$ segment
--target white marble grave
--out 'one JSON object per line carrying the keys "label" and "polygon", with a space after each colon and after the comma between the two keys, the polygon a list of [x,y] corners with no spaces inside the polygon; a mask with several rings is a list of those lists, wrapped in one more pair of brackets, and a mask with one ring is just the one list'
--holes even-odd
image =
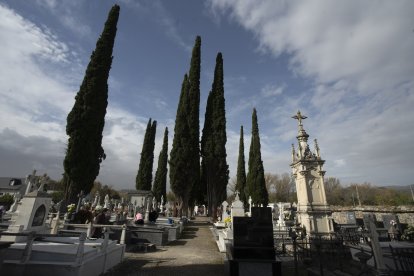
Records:
{"label": "white marble grave", "polygon": [[233,217],[243,217],[245,216],[244,205],[242,201],[240,201],[239,196],[239,192],[236,191],[236,195],[235,199],[232,204],[231,209],[231,217],[233,222]]}
{"label": "white marble grave", "polygon": [[[34,231],[38,233],[47,233],[50,231],[49,227],[46,223],[47,216],[52,199],[51,195],[41,191],[36,190],[25,195],[18,204],[16,211],[12,215],[11,222],[6,233],[16,233]],[[27,237],[21,236],[2,236],[1,239],[3,241],[11,241],[18,242],[25,241]]]}
{"label": "white marble grave", "polygon": [[[121,262],[125,251],[125,245],[108,239],[109,233],[105,232],[105,239],[86,240],[86,233],[82,233],[80,237],[60,237],[48,234],[50,231],[50,227],[46,222],[50,205],[52,200],[50,195],[42,191],[42,187],[37,190],[27,193],[17,205],[17,209],[12,215],[11,223],[7,231],[6,230],[0,239],[15,242],[5,251],[1,273],[5,275],[58,275],[62,276],[99,275]],[[41,241],[37,241],[36,237],[41,237]]]}

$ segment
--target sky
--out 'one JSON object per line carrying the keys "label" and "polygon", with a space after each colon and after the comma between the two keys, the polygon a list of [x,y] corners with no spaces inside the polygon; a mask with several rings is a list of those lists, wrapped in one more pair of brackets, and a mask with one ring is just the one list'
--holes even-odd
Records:
{"label": "sky", "polygon": [[202,131],[207,96],[211,88],[217,52],[223,53],[227,128],[227,158],[231,179],[236,175],[240,130],[240,125],[244,127],[246,170],[250,143],[252,109],[257,109],[263,164],[266,173],[290,173],[291,144],[296,143],[297,123],[292,117],[299,109],[307,118],[303,123],[313,149],[313,139],[318,139],[321,156],[325,161],[326,177],[336,177],[344,184],[368,182],[376,186],[414,184],[414,16],[414,1],[349,1],[316,0],[305,1],[245,0],[168,1],[120,0],[63,0],[0,0],[0,139],[0,177],[24,177],[36,169],[39,174],[47,173],[52,179],[59,180],[63,172],[63,162],[68,138],[65,132],[67,114],[72,108],[88,62],[112,5],[116,3],[121,7],[109,81],[109,100],[103,137],[103,146],[107,157],[101,165],[98,180],[117,189],[134,189],[145,130],[149,118],[158,121],[154,155],[154,173],[156,168],[165,126],[169,129],[169,151],[172,143],[175,116],[183,77],[189,69],[192,48],[197,34],[202,38],[200,125]]}

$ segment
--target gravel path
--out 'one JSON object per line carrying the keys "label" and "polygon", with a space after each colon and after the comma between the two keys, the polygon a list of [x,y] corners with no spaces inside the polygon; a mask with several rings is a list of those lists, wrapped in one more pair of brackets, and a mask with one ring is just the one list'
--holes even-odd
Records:
{"label": "gravel path", "polygon": [[141,253],[126,253],[123,262],[110,271],[105,274],[105,276],[116,275],[124,275],[155,276],[164,275],[173,276],[177,275],[182,276],[202,276],[207,275],[222,276],[227,275],[223,260],[223,255],[219,252],[215,241],[209,228],[211,225],[206,217],[197,217],[196,220],[190,221],[186,226],[183,232],[181,239],[170,243],[166,246],[158,247],[155,252]]}

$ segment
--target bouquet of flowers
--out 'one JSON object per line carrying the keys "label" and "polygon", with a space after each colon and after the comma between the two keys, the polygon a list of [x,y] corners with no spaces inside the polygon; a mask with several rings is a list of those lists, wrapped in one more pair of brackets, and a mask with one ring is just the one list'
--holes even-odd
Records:
{"label": "bouquet of flowers", "polygon": [[71,205],[70,203],[67,207],[68,214],[69,213],[73,213],[75,211],[76,207],[76,206],[73,202]]}
{"label": "bouquet of flowers", "polygon": [[390,225],[394,226],[398,225],[397,224],[395,220],[390,220]]}
{"label": "bouquet of flowers", "polygon": [[231,223],[231,217],[226,217],[223,222],[224,222],[227,227],[230,227]]}

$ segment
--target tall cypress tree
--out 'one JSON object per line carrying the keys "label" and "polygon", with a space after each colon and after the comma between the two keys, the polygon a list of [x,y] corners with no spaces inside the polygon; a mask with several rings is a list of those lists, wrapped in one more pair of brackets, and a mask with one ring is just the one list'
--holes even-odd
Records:
{"label": "tall cypress tree", "polygon": [[197,36],[193,50],[192,55],[189,74],[185,76],[183,81],[179,104],[178,104],[173,145],[170,155],[170,181],[171,187],[179,200],[185,215],[187,214],[187,208],[191,198],[193,186],[196,190],[200,182],[200,160],[199,137],[199,113],[200,91],[201,43],[201,38]]}
{"label": "tall cypress tree", "polygon": [[250,148],[248,166],[248,171],[245,191],[246,197],[251,196],[253,204],[262,204],[267,207],[268,201],[268,194],[265,183],[263,163],[261,157],[261,149],[258,124],[257,121],[257,116],[256,109],[253,109],[252,120],[252,134]]}
{"label": "tall cypress tree", "polygon": [[185,200],[188,200],[192,187],[189,186],[188,173],[191,168],[189,164],[189,153],[190,149],[189,144],[189,128],[187,118],[189,83],[187,74],[185,74],[183,82],[179,101],[177,111],[174,129],[174,134],[171,152],[170,153],[170,162],[169,160],[170,168],[169,172],[170,178],[170,185],[172,190],[177,197],[181,208]]}
{"label": "tall cypress tree", "polygon": [[228,166],[226,160],[227,155],[225,146],[227,141],[226,132],[225,104],[224,91],[224,86],[223,63],[222,54],[218,53],[216,60],[216,64],[212,89],[208,98],[205,117],[205,124],[203,129],[202,146],[202,151],[203,159],[202,163],[203,173],[203,179],[202,183],[205,183],[207,187],[207,195],[210,215],[211,213],[214,219],[216,216],[216,207],[220,205],[222,201],[226,199],[226,189],[228,181]]}
{"label": "tall cypress tree", "polygon": [[82,189],[86,194],[92,189],[93,183],[99,173],[100,163],[106,158],[102,144],[102,133],[104,126],[108,95],[108,86],[107,82],[112,61],[112,53],[117,29],[116,25],[118,20],[120,8],[118,5],[114,5],[110,11],[102,33],[96,44],[96,48],[92,53],[83,81],[75,98],[75,103],[67,118],[66,134],[69,136],[65,159],[63,163],[64,171],[65,199],[67,203],[76,201],[76,196]]}
{"label": "tall cypress tree", "polygon": [[162,195],[165,203],[166,201],[166,181],[167,173],[168,151],[168,128],[166,127],[165,129],[162,149],[159,156],[157,170],[155,176],[153,188],[153,192],[157,202],[161,202],[161,197]]}
{"label": "tall cypress tree", "polygon": [[[200,185],[200,128],[199,124],[200,102],[200,83],[201,61],[201,39],[198,35],[195,40],[195,44],[192,52],[192,56],[190,64],[189,77],[189,93],[188,95],[189,99],[188,120],[190,135],[190,145],[191,149],[189,159],[191,168],[189,174],[189,180],[192,191],[188,200],[189,207],[193,207],[197,197],[198,199],[201,190]],[[184,207],[185,212],[187,209],[187,204],[185,202]]]}
{"label": "tall cypress tree", "polygon": [[213,118],[214,96],[214,92],[210,90],[207,101],[204,124],[201,141],[201,153],[202,157],[201,168],[201,189],[205,192],[208,209],[208,213],[212,214],[213,189],[212,184],[214,181],[214,174],[213,176],[214,169],[213,164],[214,166],[214,138],[212,124],[213,126]]}
{"label": "tall cypress tree", "polygon": [[237,177],[235,190],[239,191],[240,195],[240,200],[244,202],[244,203],[246,207],[247,202],[246,195],[245,196],[246,178],[245,164],[244,147],[244,139],[243,126],[241,126],[240,131],[239,153],[238,160],[237,173]]}
{"label": "tall cypress tree", "polygon": [[151,189],[154,152],[155,143],[156,129],[157,122],[155,120],[151,124],[151,117],[148,122],[143,144],[140,161],[138,172],[136,178],[136,190],[143,190],[150,191]]}

